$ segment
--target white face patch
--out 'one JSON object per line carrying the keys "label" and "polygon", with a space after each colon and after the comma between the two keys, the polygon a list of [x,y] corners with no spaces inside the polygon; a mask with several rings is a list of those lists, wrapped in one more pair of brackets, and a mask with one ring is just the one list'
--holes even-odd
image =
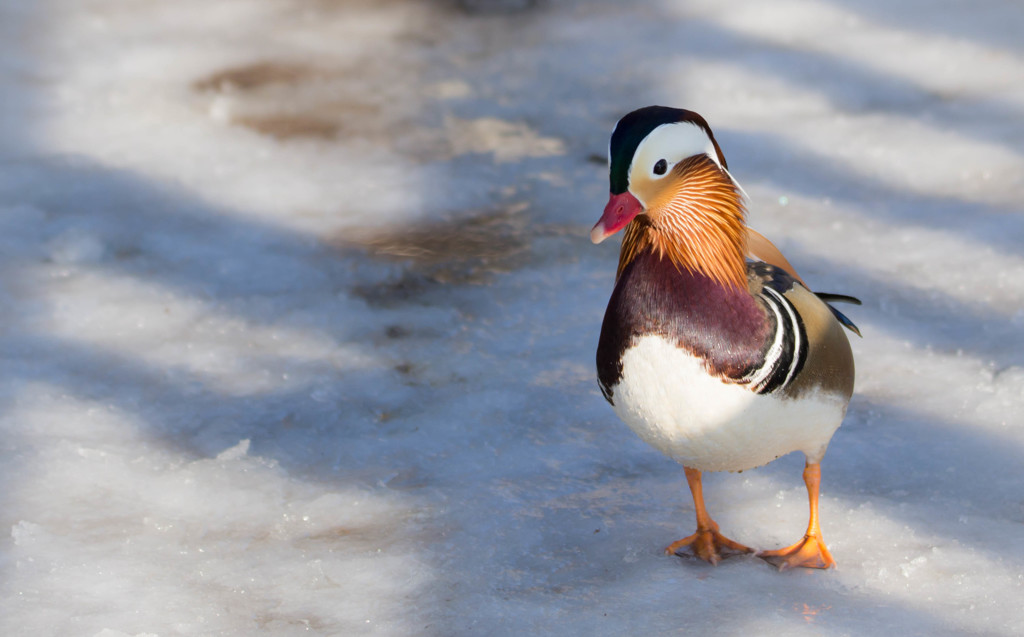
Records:
{"label": "white face patch", "polygon": [[[629,184],[638,184],[660,179],[669,174],[675,164],[693,155],[706,154],[717,164],[722,167],[713,143],[702,127],[689,121],[659,125],[639,144],[632,160],[629,171]],[[664,169],[654,170],[660,160],[665,160]]]}

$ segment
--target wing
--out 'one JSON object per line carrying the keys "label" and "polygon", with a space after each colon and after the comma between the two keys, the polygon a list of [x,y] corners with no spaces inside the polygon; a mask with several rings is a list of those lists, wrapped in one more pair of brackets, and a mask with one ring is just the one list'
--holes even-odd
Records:
{"label": "wing", "polygon": [[829,392],[847,396],[852,392],[853,364],[852,355],[843,327],[856,331],[856,327],[844,316],[827,303],[826,299],[835,299],[837,295],[825,294],[825,299],[818,296],[784,270],[766,262],[748,263],[748,280],[751,293],[760,299],[774,316],[774,323],[779,329],[775,342],[782,346],[767,351],[762,371],[771,370],[770,379],[763,391],[776,391],[795,396],[813,386],[822,388]]}
{"label": "wing", "polygon": [[[781,270],[806,287],[810,289],[786,258],[771,241],[748,226],[747,249],[748,256],[757,261],[761,261]],[[840,294],[828,293],[815,293],[828,307],[831,312],[843,326],[859,336],[862,336],[857,326],[844,314],[835,308],[831,303],[840,302],[861,305],[861,301],[855,297]]]}
{"label": "wing", "polygon": [[747,227],[747,252],[749,257],[756,261],[760,261],[774,266],[783,270],[802,284],[806,285],[795,269],[773,243],[765,237],[751,228]]}

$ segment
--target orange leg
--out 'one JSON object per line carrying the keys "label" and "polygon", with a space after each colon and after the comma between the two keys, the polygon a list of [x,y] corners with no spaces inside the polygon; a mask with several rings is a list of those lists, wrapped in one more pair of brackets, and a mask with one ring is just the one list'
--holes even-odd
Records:
{"label": "orange leg", "polygon": [[738,554],[754,552],[753,550],[721,535],[718,531],[719,527],[707,513],[704,504],[700,470],[684,467],[686,478],[693,496],[696,511],[697,529],[695,533],[687,537],[672,543],[665,550],[666,554],[673,555],[688,545],[694,555],[714,565],[724,558]]}
{"label": "orange leg", "polygon": [[801,541],[787,548],[771,551],[761,551],[757,555],[782,570],[799,567],[827,569],[836,565],[822,538],[818,516],[818,502],[820,479],[820,465],[808,462],[803,473],[804,480],[807,487],[810,507],[810,518],[806,534]]}

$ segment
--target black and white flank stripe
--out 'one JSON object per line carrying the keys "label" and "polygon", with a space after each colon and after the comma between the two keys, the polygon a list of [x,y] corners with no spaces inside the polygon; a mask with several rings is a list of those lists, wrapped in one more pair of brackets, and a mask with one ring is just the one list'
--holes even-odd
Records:
{"label": "black and white flank stripe", "polygon": [[807,356],[808,342],[802,319],[791,302],[779,291],[766,282],[759,296],[765,303],[773,320],[774,335],[770,338],[761,364],[746,374],[738,382],[749,386],[756,394],[768,394],[784,389],[791,383],[803,366]]}

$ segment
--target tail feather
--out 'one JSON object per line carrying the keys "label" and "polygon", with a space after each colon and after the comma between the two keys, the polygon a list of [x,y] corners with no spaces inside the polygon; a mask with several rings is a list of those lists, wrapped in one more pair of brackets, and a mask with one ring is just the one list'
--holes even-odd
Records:
{"label": "tail feather", "polygon": [[831,305],[832,302],[847,303],[857,305],[862,305],[862,302],[856,297],[846,295],[831,293],[820,292],[814,294],[824,301],[838,321],[845,327],[862,338],[860,330],[848,317]]}
{"label": "tail feather", "polygon": [[823,292],[815,292],[816,296],[828,303],[834,302],[854,304],[855,305],[862,305],[861,300],[855,297],[847,295]]}

